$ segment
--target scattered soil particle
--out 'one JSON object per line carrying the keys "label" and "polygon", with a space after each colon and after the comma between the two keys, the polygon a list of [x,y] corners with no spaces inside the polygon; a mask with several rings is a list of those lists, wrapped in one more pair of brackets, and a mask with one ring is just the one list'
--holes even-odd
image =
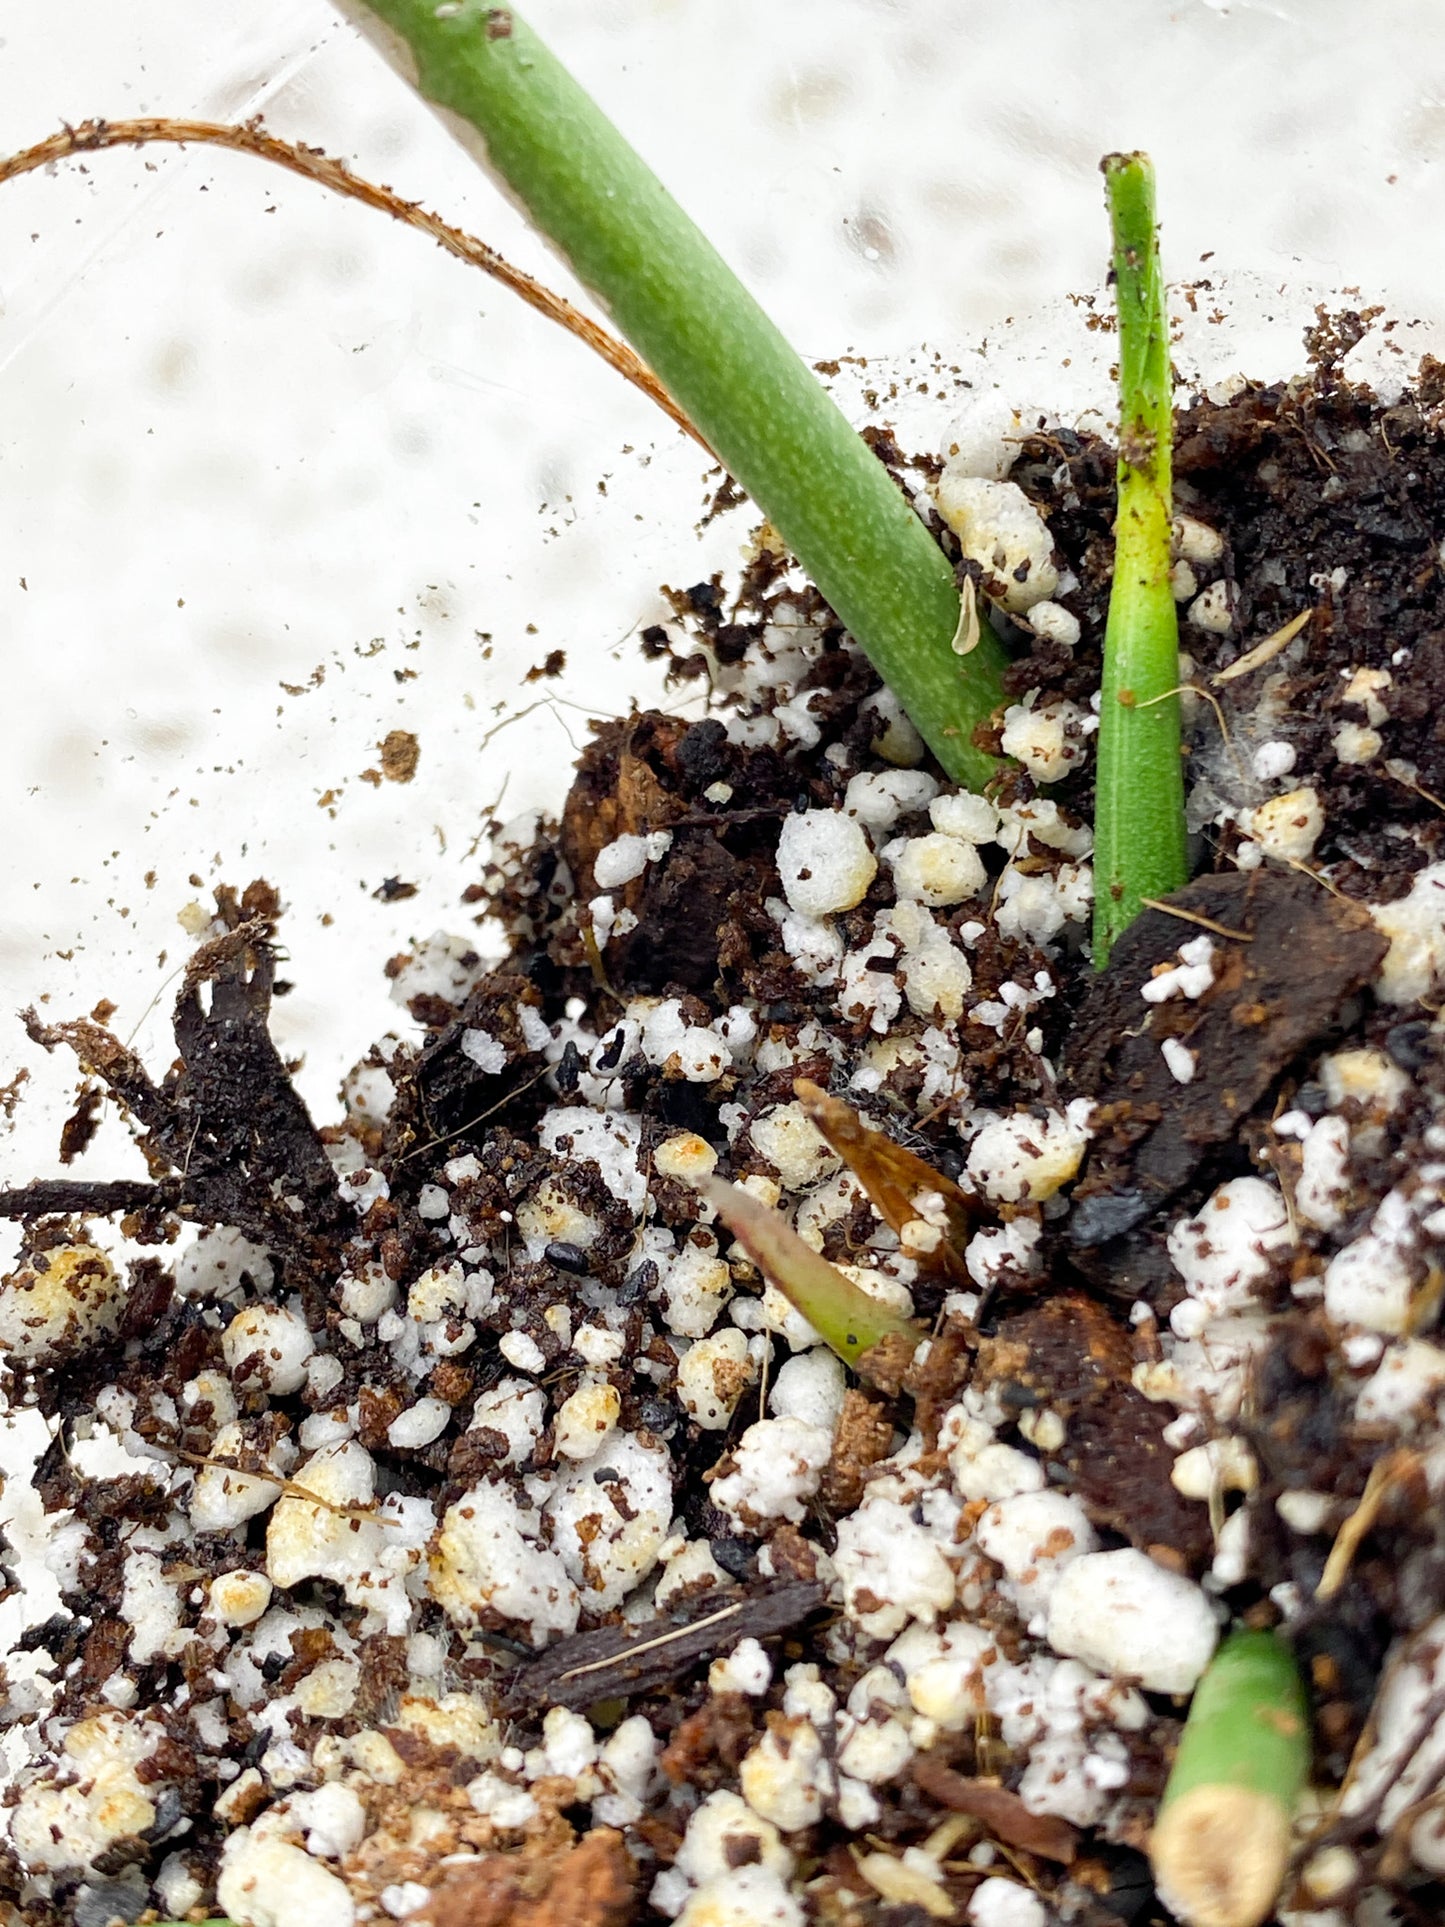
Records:
{"label": "scattered soil particle", "polygon": [[92,1141],[99,1126],[104,1093],[98,1085],[87,1083],[82,1086],[74,1111],[62,1126],[59,1148],[59,1159],[64,1164],[70,1164],[83,1154]]}
{"label": "scattered soil particle", "polygon": [[420,745],[415,733],[395,728],[388,733],[379,746],[382,773],[386,780],[400,784],[412,782],[419,764]]}
{"label": "scattered soil particle", "polygon": [[735,1771],[756,1738],[757,1709],[745,1696],[735,1691],[711,1695],[701,1708],[680,1722],[659,1759],[659,1767],[673,1785],[694,1785],[709,1791]]}
{"label": "scattered soil particle", "polygon": [[846,1391],[829,1462],[825,1469],[820,1491],[823,1502],[838,1514],[853,1511],[862,1498],[869,1468],[885,1458],[891,1450],[894,1427],[888,1408],[853,1386]]}
{"label": "scattered soil particle", "polygon": [[542,662],[531,667],[525,674],[523,680],[530,684],[559,677],[565,672],[567,659],[565,650],[553,649]]}

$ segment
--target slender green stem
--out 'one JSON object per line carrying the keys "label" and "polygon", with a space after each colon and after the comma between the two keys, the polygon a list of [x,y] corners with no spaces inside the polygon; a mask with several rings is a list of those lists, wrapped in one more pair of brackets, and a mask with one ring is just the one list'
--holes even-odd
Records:
{"label": "slender green stem", "polygon": [[753,1261],[844,1362],[867,1375],[866,1354],[885,1340],[903,1340],[911,1353],[927,1333],[911,1319],[870,1295],[805,1243],[777,1211],[769,1209],[743,1189],[712,1177],[697,1182],[700,1194],[711,1204]]}
{"label": "slender green stem", "polygon": [[1112,232],[1118,318],[1120,413],[1115,564],[1106,631],[1097,765],[1094,960],[1103,969],[1113,944],[1138,913],[1143,898],[1165,896],[1188,880],[1180,731],[1177,615],[1169,576],[1172,499],[1172,406],[1168,333],[1155,216],[1153,167],[1144,154],[1109,155],[1102,163]]}
{"label": "slender green stem", "polygon": [[1290,1648],[1274,1633],[1245,1630],[1224,1641],[1196,1690],[1150,1842],[1150,1856],[1161,1899],[1188,1927],[1257,1927],[1271,1912],[1287,1870],[1292,1818],[1310,1761],[1310,1724],[1302,1681]]}
{"label": "slender green stem", "polygon": [[961,607],[951,569],[894,483],[805,365],[641,159],[514,10],[475,0],[336,0],[343,10],[369,28],[428,101],[460,118],[468,143],[524,205],[530,217],[598,297],[723,463],[767,516],[896,694],[945,769],[957,780],[981,787],[999,767],[971,738],[1001,701],[1002,649],[990,631],[964,660],[951,651]]}

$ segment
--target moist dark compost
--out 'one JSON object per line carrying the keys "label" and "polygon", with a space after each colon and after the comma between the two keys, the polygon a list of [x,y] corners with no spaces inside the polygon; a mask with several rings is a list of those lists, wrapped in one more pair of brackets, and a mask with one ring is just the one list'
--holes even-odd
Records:
{"label": "moist dark compost", "polygon": [[[266,1031],[280,906],[265,885],[222,896],[176,1006],[177,1063],[158,1078],[95,1019],[29,1026],[129,1119],[150,1179],[79,1175],[99,1099],[87,1094],[66,1135],[67,1176],[4,1193],[27,1248],[0,1293],[6,1393],[51,1428],[36,1475],[61,1605],[6,1661],[3,1715],[23,1764],[6,1792],[3,1895],[33,1927],[220,1914],[268,1927],[404,1920],[432,1927],[805,1927],[1162,1923],[1144,1852],[1188,1699],[1228,1621],[1289,1630],[1313,1696],[1314,1783],[1282,1905],[1290,1927],[1437,1921],[1445,1904],[1445,1342],[1445,1075],[1437,1010],[1445,958],[1445,368],[1386,407],[1339,372],[1361,321],[1321,322],[1310,377],[1191,406],[1178,432],[1176,557],[1195,882],[1140,917],[1098,976],[1088,960],[1093,731],[1112,552],[1113,450],[1044,424],[984,477],[871,440],[1017,652],[990,744],[1013,759],[988,799],[953,791],[829,609],[760,538],[736,593],[717,580],[682,590],[644,645],[712,692],[702,720],[636,713],[596,727],[556,825],[499,847],[468,901],[510,933],[500,960],[440,936],[387,967],[412,1022],[347,1075],[340,1122],[312,1124]],[[698,1186],[717,1174],[788,1217],[805,1243],[931,1334],[912,1358],[856,1379],[731,1239]]]}

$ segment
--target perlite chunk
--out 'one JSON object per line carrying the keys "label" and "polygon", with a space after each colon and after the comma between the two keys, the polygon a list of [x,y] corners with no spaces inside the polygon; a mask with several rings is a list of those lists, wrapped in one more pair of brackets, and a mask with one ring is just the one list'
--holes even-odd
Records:
{"label": "perlite chunk", "polygon": [[981,566],[984,591],[1010,613],[1022,614],[1037,603],[1053,597],[1059,586],[1059,574],[1053,560],[1053,540],[1041,516],[1017,484],[965,475],[951,462],[944,470],[934,493],[940,514],[958,536],[964,557]]}
{"label": "perlite chunk", "polygon": [[541,1543],[542,1520],[538,1511],[520,1501],[510,1487],[482,1480],[446,1511],[430,1559],[430,1593],[456,1624],[467,1627],[482,1623],[489,1611],[526,1626],[535,1645],[544,1644],[549,1633],[569,1634],[577,1628],[579,1596],[558,1553]]}
{"label": "perlite chunk", "polygon": [[914,1517],[911,1507],[875,1490],[856,1511],[839,1521],[834,1561],[847,1613],[871,1638],[893,1638],[913,1618],[929,1626],[953,1604],[957,1592],[955,1574],[932,1531]]}
{"label": "perlite chunk", "polygon": [[1047,1609],[1053,1594],[1070,1564],[1092,1553],[1098,1540],[1080,1501],[1072,1495],[1050,1490],[1024,1491],[990,1505],[977,1522],[974,1539],[981,1550],[1004,1569],[1008,1590],[1026,1621]]}
{"label": "perlite chunk", "polygon": [[570,1460],[583,1461],[591,1458],[615,1429],[621,1408],[620,1393],[608,1382],[583,1382],[562,1404],[557,1413],[554,1436],[557,1453]]}
{"label": "perlite chunk", "polygon": [[702,1430],[724,1431],[738,1402],[755,1373],[745,1333],[732,1326],[691,1346],[680,1362],[677,1374],[677,1395],[685,1411]]}
{"label": "perlite chunk", "polygon": [[80,1352],[95,1339],[116,1329],[124,1301],[119,1282],[107,1255],[91,1245],[79,1244],[54,1247],[0,1281],[0,1353],[13,1360],[48,1362]]}
{"label": "perlite chunk", "polygon": [[673,1497],[673,1466],[666,1447],[630,1433],[612,1432],[596,1455],[567,1469],[547,1505],[554,1541],[568,1577],[575,1583],[590,1612],[612,1610],[654,1570],[671,1521]]}
{"label": "perlite chunk", "polygon": [[1087,1106],[1074,1101],[1065,1113],[1050,1109],[1041,1118],[1022,1111],[986,1122],[972,1142],[967,1161],[968,1178],[988,1197],[1011,1203],[1025,1198],[1037,1203],[1050,1197],[1076,1175],[1088,1141]]}
{"label": "perlite chunk", "polygon": [[862,827],[853,817],[831,810],[812,810],[785,818],[779,838],[776,861],[784,893],[791,908],[811,918],[851,909],[862,900],[876,873],[877,863]]}
{"label": "perlite chunk", "polygon": [[1269,799],[1249,813],[1246,826],[1249,834],[1266,854],[1285,861],[1302,860],[1311,856],[1324,827],[1325,819],[1318,793],[1313,786],[1307,785]]}
{"label": "perlite chunk", "polygon": [[931,907],[947,907],[981,894],[988,878],[974,844],[937,829],[924,836],[899,840],[888,846],[884,853],[891,865],[898,897],[915,899]]}
{"label": "perlite chunk", "polygon": [[187,1511],[196,1532],[230,1531],[270,1507],[280,1495],[282,1483],[234,1469],[226,1462],[241,1455],[247,1446],[246,1434],[239,1423],[223,1424],[215,1434],[208,1463],[197,1469]]}
{"label": "perlite chunk", "polygon": [[267,1573],[274,1586],[283,1590],[315,1576],[340,1585],[348,1601],[376,1612],[388,1633],[399,1634],[409,1629],[412,1607],[404,1581],[419,1565],[435,1520],[428,1500],[393,1496],[374,1502],[375,1466],[368,1451],[352,1440],[319,1451],[296,1472],[290,1489],[273,1510],[267,1532]]}
{"label": "perlite chunk", "polygon": [[1219,1626],[1208,1598],[1192,1580],[1163,1568],[1134,1548],[1086,1553],[1064,1568],[1049,1600],[1047,1637],[1055,1652],[1078,1659],[1100,1672],[1137,1680],[1146,1690],[1174,1694],[1191,1693],[1208,1663],[1218,1639]]}
{"label": "perlite chunk", "polygon": [[299,1390],[306,1378],[306,1364],[316,1346],[305,1320],[293,1310],[272,1304],[258,1304],[239,1311],[222,1336],[222,1349],[228,1370],[237,1384],[283,1396]]}
{"label": "perlite chunk", "polygon": [[778,1517],[797,1522],[804,1518],[804,1501],[815,1493],[832,1448],[832,1431],[791,1417],[758,1421],[745,1432],[731,1454],[733,1469],[712,1484],[712,1503],[744,1523]]}
{"label": "perlite chunk", "polygon": [[218,1905],[233,1918],[252,1927],[352,1927],[356,1907],[344,1883],[300,1847],[248,1827],[241,1827],[225,1842],[217,1888]]}
{"label": "perlite chunk", "polygon": [[75,1776],[75,1783],[59,1787],[49,1780],[32,1783],[22,1791],[10,1821],[11,1842],[23,1865],[34,1870],[58,1870],[87,1866],[117,1840],[142,1834],[156,1822],[155,1785],[142,1783],[136,1769],[153,1754],[165,1736],[162,1726],[109,1711],[72,1726],[63,1743],[64,1766]]}
{"label": "perlite chunk", "polygon": [[1429,996],[1436,981],[1445,971],[1445,863],[1434,863],[1418,872],[1407,895],[1393,902],[1371,908],[1375,923],[1390,944],[1375,988],[1383,1002],[1401,1005],[1416,1003]]}

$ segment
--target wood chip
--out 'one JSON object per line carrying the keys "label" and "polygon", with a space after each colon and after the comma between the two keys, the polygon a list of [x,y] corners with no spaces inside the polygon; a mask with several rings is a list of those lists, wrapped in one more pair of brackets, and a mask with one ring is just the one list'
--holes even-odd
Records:
{"label": "wood chip", "polygon": [[1056,1816],[1033,1814],[1019,1796],[991,1780],[966,1777],[926,1753],[916,1757],[910,1771],[917,1787],[940,1806],[976,1817],[1002,1843],[1064,1865],[1071,1864],[1077,1855],[1078,1832],[1070,1823]]}
{"label": "wood chip", "polygon": [[827,1590],[819,1584],[793,1581],[751,1593],[710,1594],[693,1603],[693,1618],[682,1621],[663,1615],[637,1626],[608,1627],[564,1639],[539,1660],[522,1668],[509,1682],[506,1697],[509,1707],[535,1709],[557,1704],[579,1710],[602,1700],[629,1697],[654,1691],[736,1644],[743,1637],[765,1638],[796,1626],[822,1604]]}

